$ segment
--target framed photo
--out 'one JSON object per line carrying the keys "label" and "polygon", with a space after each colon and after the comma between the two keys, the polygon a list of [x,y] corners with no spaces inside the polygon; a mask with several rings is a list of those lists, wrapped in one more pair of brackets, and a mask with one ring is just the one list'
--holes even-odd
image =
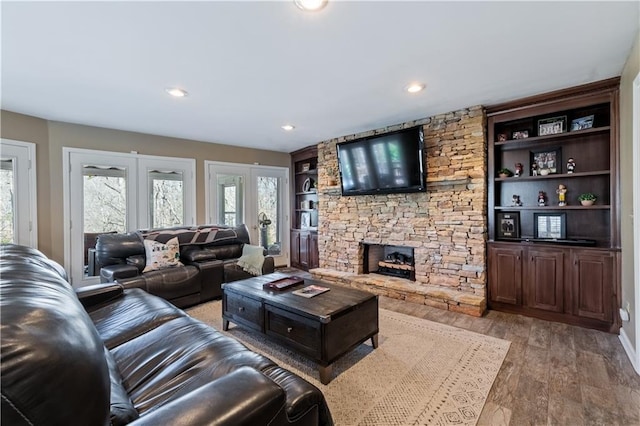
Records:
{"label": "framed photo", "polygon": [[561,148],[554,148],[538,151],[530,151],[530,158],[531,170],[535,169],[539,175],[553,174],[562,172],[562,167]]}
{"label": "framed photo", "polygon": [[301,214],[301,218],[300,225],[301,229],[307,229],[311,227],[311,216],[310,212],[302,212]]}
{"label": "framed photo", "polygon": [[528,130],[523,130],[519,131],[514,131],[512,134],[512,139],[524,139],[529,137],[529,133]]}
{"label": "framed photo", "polygon": [[302,171],[305,172],[309,171],[310,169],[310,163],[303,163],[302,166]]}
{"label": "framed photo", "polygon": [[566,213],[534,213],[534,237],[540,239],[566,239]]}
{"label": "framed photo", "polygon": [[538,136],[543,136],[557,134],[565,132],[567,129],[567,116],[560,116],[556,117],[538,120]]}
{"label": "framed photo", "polygon": [[310,178],[306,178],[304,182],[303,181],[302,191],[305,192],[309,192],[311,188],[311,180]]}
{"label": "framed photo", "polygon": [[501,133],[497,135],[497,137],[499,142],[507,141],[507,134],[505,133]]}
{"label": "framed photo", "polygon": [[520,217],[519,212],[497,212],[496,231],[496,239],[515,238],[520,238]]}
{"label": "framed photo", "polygon": [[594,117],[594,115],[590,115],[580,118],[579,118],[572,120],[571,125],[571,131],[575,131],[579,130],[588,129],[593,127]]}

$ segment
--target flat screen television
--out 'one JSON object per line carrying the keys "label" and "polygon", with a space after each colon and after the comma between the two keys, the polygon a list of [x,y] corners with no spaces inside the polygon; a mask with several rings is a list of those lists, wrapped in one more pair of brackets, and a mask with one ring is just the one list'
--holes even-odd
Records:
{"label": "flat screen television", "polygon": [[426,192],[422,126],[416,127],[341,143],[337,144],[337,151],[342,193],[343,196],[397,193],[420,192]]}

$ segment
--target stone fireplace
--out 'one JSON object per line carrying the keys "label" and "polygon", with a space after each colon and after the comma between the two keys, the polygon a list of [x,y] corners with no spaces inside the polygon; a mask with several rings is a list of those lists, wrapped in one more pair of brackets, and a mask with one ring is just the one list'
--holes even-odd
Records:
{"label": "stone fireplace", "polygon": [[373,273],[402,278],[415,282],[414,248],[410,247],[392,245],[361,243],[363,246],[363,274]]}
{"label": "stone fireplace", "polygon": [[[346,136],[318,143],[318,198],[319,206],[318,239],[320,268],[311,271],[316,278],[352,285],[380,294],[459,312],[481,315],[486,307],[486,239],[487,231],[486,208],[486,173],[487,167],[485,125],[485,114],[481,105],[360,134]],[[351,196],[342,197],[339,186],[330,186],[331,177],[327,170],[337,170],[336,144],[343,141],[396,130],[417,125],[423,125],[426,161],[427,193],[417,193]],[[370,261],[364,262],[364,243],[408,247],[413,250],[414,265],[413,280],[363,272],[371,268]]]}

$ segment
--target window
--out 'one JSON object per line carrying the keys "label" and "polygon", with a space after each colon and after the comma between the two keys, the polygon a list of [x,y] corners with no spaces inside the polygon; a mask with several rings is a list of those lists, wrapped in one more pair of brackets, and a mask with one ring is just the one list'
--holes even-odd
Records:
{"label": "window", "polygon": [[0,163],[0,242],[21,244],[37,248],[37,219],[35,155],[35,144],[5,139],[0,139],[1,150]]}

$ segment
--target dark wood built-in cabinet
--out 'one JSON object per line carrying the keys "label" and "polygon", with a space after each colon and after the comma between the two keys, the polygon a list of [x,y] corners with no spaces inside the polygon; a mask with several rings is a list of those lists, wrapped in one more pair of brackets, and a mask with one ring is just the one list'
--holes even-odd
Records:
{"label": "dark wood built-in cabinet", "polygon": [[292,171],[293,175],[291,205],[292,212],[291,247],[291,266],[306,270],[317,268],[319,264],[317,227],[318,221],[318,200],[317,191],[318,167],[317,147],[313,146],[292,153]]}
{"label": "dark wood built-in cabinet", "polygon": [[[610,331],[618,331],[620,247],[618,141],[618,80],[617,78],[488,108],[488,301],[491,308]],[[592,206],[583,206],[577,198],[583,193],[594,193],[598,199]],[[501,177],[498,172],[504,168],[516,171],[518,162],[522,165],[520,176]],[[541,159],[551,162],[540,162],[545,171],[533,170],[532,163]],[[566,186],[565,205],[560,204],[560,185]],[[546,197],[545,205],[538,204],[541,190]]]}

